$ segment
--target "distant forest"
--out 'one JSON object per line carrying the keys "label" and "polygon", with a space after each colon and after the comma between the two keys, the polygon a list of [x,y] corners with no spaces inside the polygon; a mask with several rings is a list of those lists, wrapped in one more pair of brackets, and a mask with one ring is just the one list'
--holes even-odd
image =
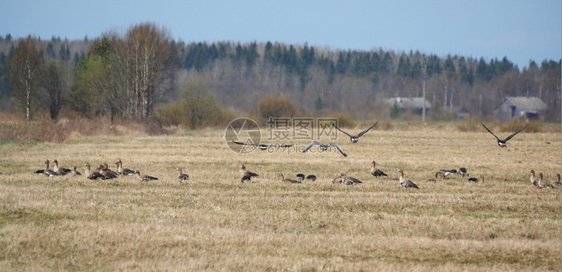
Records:
{"label": "distant forest", "polygon": [[[173,40],[166,29],[147,23],[132,25],[125,34],[103,33],[98,37],[71,41],[57,37],[47,40],[36,37],[14,38],[9,34],[0,37],[0,110],[18,112],[32,120],[34,114],[49,114],[54,119],[76,113],[89,118],[100,116],[127,119],[151,119],[183,100],[197,103],[183,103],[183,107],[200,107],[202,96],[216,101],[217,107],[233,116],[251,116],[259,113],[260,102],[272,97],[288,101],[295,110],[292,114],[311,116],[328,116],[342,114],[358,120],[390,119],[391,108],[380,101],[393,97],[421,97],[423,83],[425,77],[426,97],[432,107],[427,113],[427,121],[456,120],[459,111],[479,119],[492,117],[492,110],[507,96],[538,97],[549,106],[542,118],[550,122],[560,122],[561,60],[530,61],[527,67],[519,68],[506,57],[490,59],[455,56],[426,55],[418,51],[396,52],[389,50],[337,50],[305,44],[286,44],[278,42],[186,42]],[[420,119],[412,113],[403,113],[402,119]]]}

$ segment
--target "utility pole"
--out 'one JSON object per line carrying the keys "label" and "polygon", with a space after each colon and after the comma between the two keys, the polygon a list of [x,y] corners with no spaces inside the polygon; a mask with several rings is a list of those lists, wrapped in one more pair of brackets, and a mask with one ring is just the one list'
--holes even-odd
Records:
{"label": "utility pole", "polygon": [[423,98],[422,103],[422,121],[425,125],[426,119],[426,105],[425,103],[426,99],[426,95],[425,88],[427,75],[426,74],[427,64],[427,60],[425,54],[423,56],[423,71],[422,90],[422,94]]}

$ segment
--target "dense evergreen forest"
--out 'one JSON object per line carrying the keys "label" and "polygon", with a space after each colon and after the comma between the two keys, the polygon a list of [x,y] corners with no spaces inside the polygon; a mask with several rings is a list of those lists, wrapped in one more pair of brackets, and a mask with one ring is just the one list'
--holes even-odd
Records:
{"label": "dense evergreen forest", "polygon": [[[138,24],[131,27],[126,34],[105,33],[96,38],[70,41],[56,37],[47,40],[36,37],[14,38],[9,34],[0,37],[0,110],[19,112],[31,120],[34,114],[47,113],[55,120],[61,113],[70,115],[76,113],[89,118],[100,116],[127,119],[146,119],[181,114],[189,115],[194,124],[198,115],[209,115],[203,111],[226,112],[231,116],[260,114],[259,103],[272,96],[284,101],[295,109],[290,113],[311,116],[328,116],[342,114],[358,119],[390,119],[391,108],[383,103],[383,99],[394,97],[421,97],[424,78],[427,99],[432,105],[427,114],[428,121],[456,120],[459,112],[478,118],[492,118],[492,110],[507,96],[538,97],[549,106],[542,118],[546,121],[560,122],[561,60],[530,60],[528,66],[521,68],[511,62],[508,57],[489,59],[458,56],[438,56],[417,51],[399,52],[388,50],[337,50],[305,44],[286,44],[272,41],[242,43],[234,41],[214,42],[215,43],[174,41],[165,29],[149,24]],[[420,119],[412,113],[403,113],[401,119]]]}

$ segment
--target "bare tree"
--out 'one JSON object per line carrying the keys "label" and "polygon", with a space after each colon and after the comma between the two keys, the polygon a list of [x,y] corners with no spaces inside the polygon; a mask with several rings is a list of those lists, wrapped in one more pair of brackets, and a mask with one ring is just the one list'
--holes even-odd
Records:
{"label": "bare tree", "polygon": [[55,120],[57,119],[64,102],[64,96],[68,94],[67,90],[70,84],[69,76],[70,70],[66,64],[61,61],[47,60],[41,67],[38,79],[39,86],[45,90],[48,96],[48,100],[47,103],[51,119]]}
{"label": "bare tree", "polygon": [[149,118],[153,115],[154,103],[168,90],[172,87],[172,82],[174,67],[173,68],[174,60],[177,56],[171,45],[171,40],[167,31],[151,23],[146,23],[134,26],[127,32],[124,42],[118,52],[121,56],[123,68],[126,69],[127,80],[126,85],[126,108],[128,117],[145,119]]}
{"label": "bare tree", "polygon": [[30,121],[32,117],[32,102],[36,87],[37,82],[36,75],[41,62],[42,51],[39,47],[39,43],[36,38],[30,36],[25,39],[21,40],[15,50],[14,56],[9,64],[9,79],[14,88],[13,96],[24,105],[26,120]]}

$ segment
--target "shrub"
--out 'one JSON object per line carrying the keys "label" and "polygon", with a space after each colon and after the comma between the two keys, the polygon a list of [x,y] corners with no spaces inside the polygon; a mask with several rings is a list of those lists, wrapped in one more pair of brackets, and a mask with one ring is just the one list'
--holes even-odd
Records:
{"label": "shrub", "polygon": [[267,121],[270,117],[277,118],[282,117],[286,117],[290,118],[294,116],[297,112],[295,106],[287,99],[283,97],[279,97],[269,96],[259,102],[257,107],[255,110],[257,116],[261,122]]}

